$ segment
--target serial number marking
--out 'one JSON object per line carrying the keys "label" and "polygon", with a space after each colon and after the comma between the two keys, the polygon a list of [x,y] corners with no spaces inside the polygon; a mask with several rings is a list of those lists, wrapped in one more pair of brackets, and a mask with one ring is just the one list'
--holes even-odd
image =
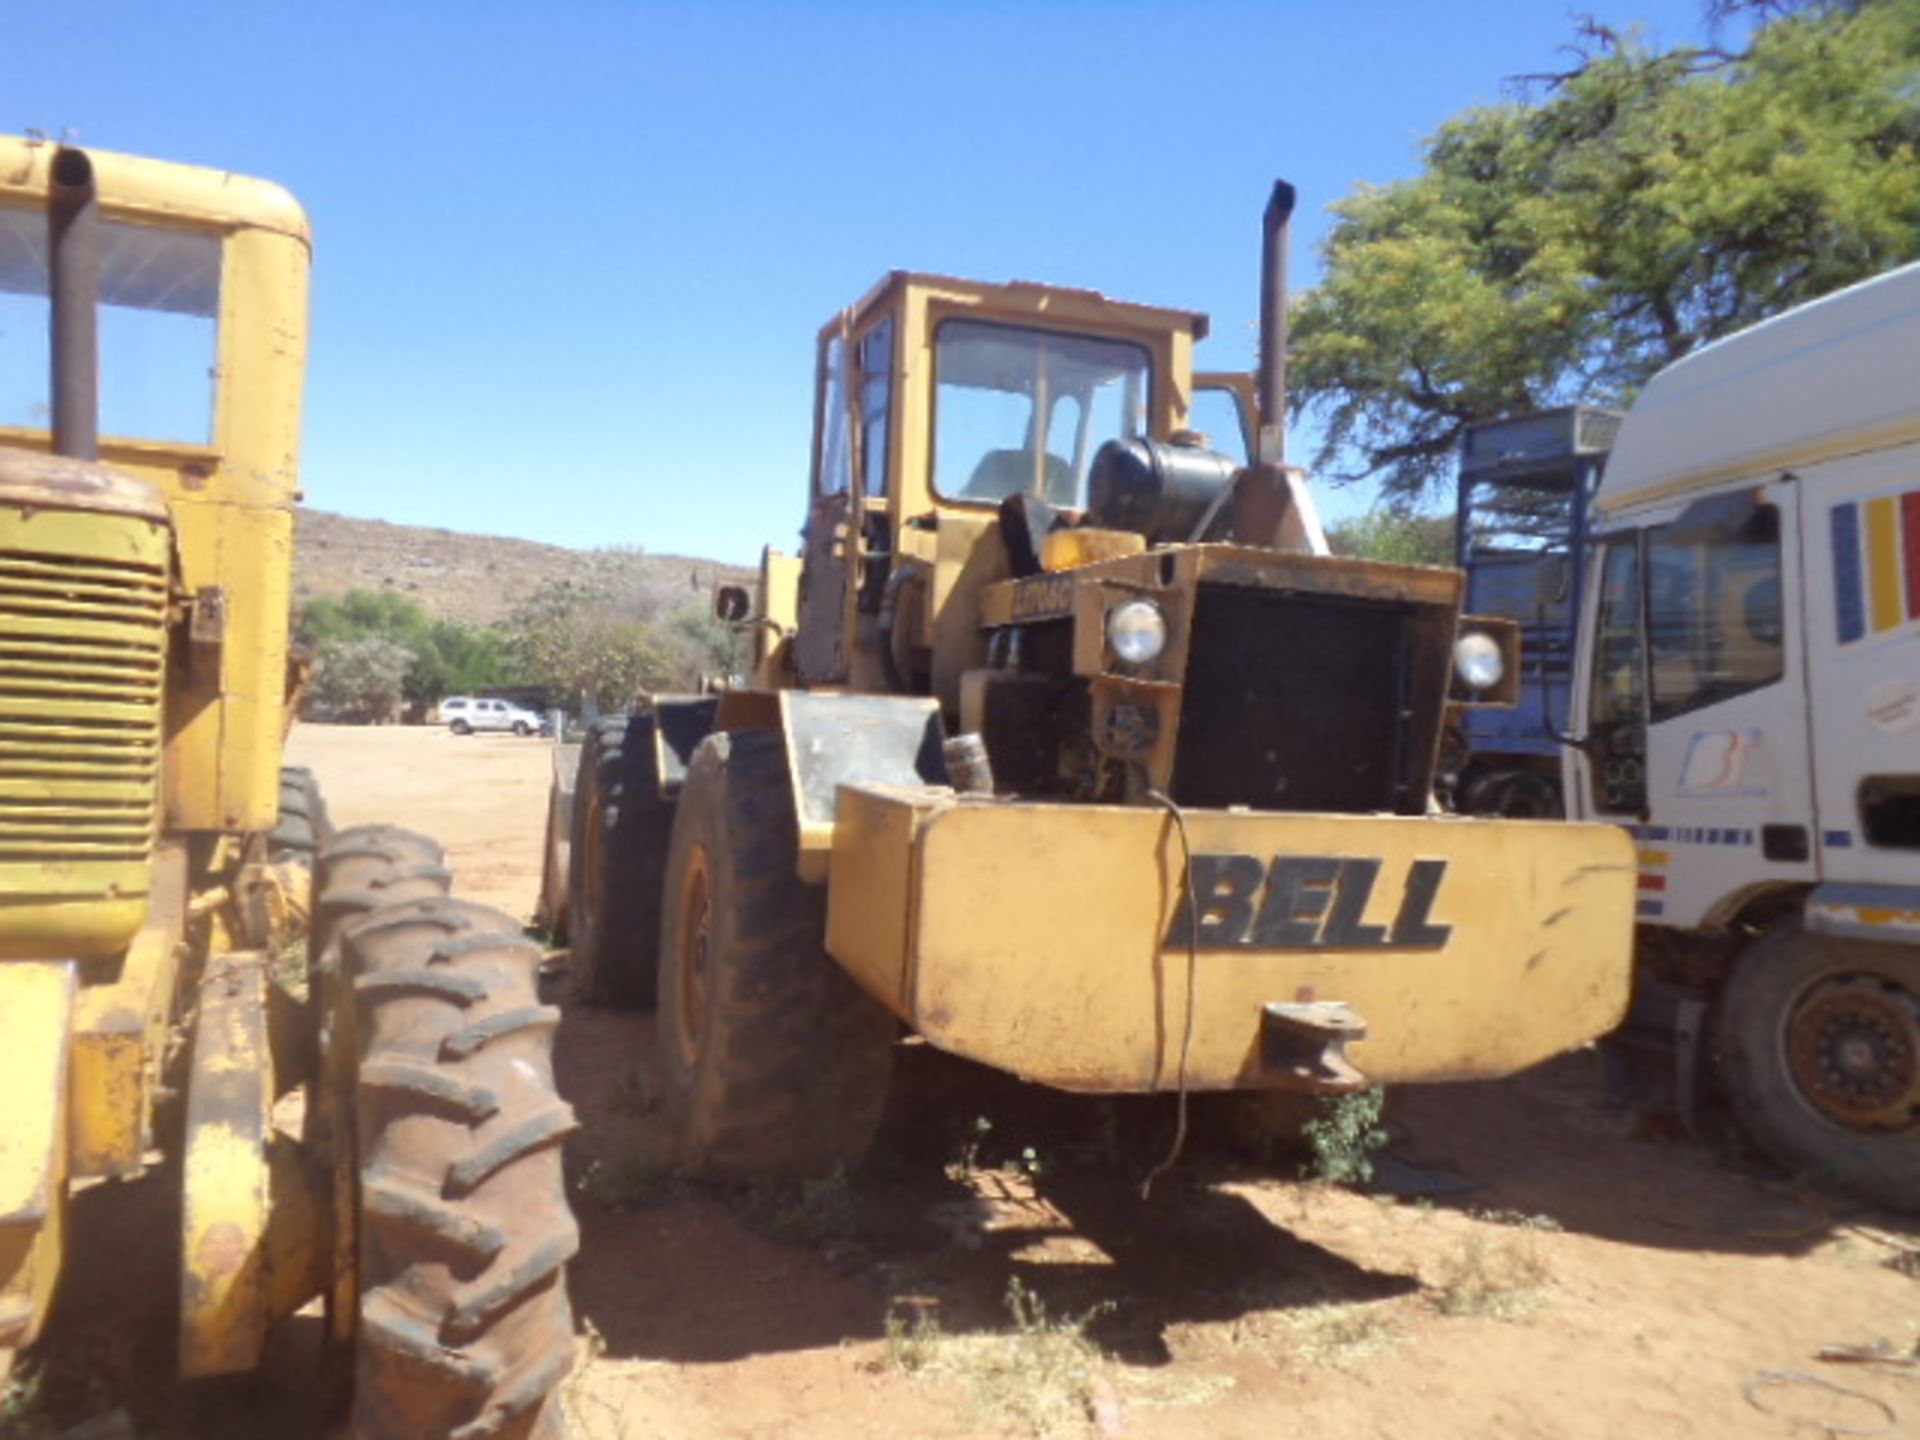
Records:
{"label": "serial number marking", "polygon": [[1383,864],[1377,857],[1280,855],[1268,862],[1244,853],[1196,853],[1191,858],[1193,889],[1199,911],[1197,935],[1186,899],[1182,899],[1163,944],[1182,948],[1195,939],[1200,948],[1284,949],[1441,949],[1450,940],[1452,926],[1432,922],[1431,912],[1449,863],[1443,859],[1414,859],[1408,867],[1400,905],[1391,926],[1364,923],[1363,918]]}
{"label": "serial number marking", "polygon": [[1068,577],[1039,577],[1021,581],[1015,588],[1011,605],[1012,618],[1016,620],[1032,619],[1041,616],[1065,615],[1071,612],[1073,595],[1073,580]]}

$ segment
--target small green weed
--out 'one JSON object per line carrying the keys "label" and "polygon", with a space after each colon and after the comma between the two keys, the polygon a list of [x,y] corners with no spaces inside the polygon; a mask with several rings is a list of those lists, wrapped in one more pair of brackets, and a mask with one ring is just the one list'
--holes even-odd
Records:
{"label": "small green weed", "polygon": [[1378,1086],[1323,1100],[1319,1117],[1306,1122],[1301,1130],[1313,1153],[1307,1171],[1313,1178],[1333,1184],[1365,1185],[1375,1173],[1370,1154],[1388,1144],[1389,1136],[1380,1124],[1384,1103],[1384,1091]]}
{"label": "small green weed", "polygon": [[1405,1334],[1395,1316],[1378,1304],[1332,1303],[1313,1307],[1288,1318],[1298,1335],[1297,1353],[1307,1365],[1351,1371],[1366,1359],[1398,1342]]}

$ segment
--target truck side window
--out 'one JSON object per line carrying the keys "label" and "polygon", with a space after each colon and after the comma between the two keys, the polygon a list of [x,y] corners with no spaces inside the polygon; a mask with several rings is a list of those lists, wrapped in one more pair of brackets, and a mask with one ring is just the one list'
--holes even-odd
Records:
{"label": "truck side window", "polygon": [[1648,534],[1647,551],[1651,719],[1658,722],[1773,683],[1784,675],[1781,552],[1777,509],[1759,506],[1739,529],[1706,535],[1676,533],[1677,527],[1663,527]]}
{"label": "truck side window", "polygon": [[851,486],[851,453],[849,448],[846,361],[846,345],[842,337],[836,336],[826,342],[823,354],[821,410],[819,417],[819,450],[816,459],[816,484],[818,493],[824,495],[845,494]]}
{"label": "truck side window", "polygon": [[860,414],[860,471],[864,493],[868,497],[885,496],[887,477],[891,374],[893,350],[893,325],[891,316],[881,319],[858,343]]}
{"label": "truck side window", "polygon": [[1592,763],[1595,807],[1603,813],[1636,813],[1645,809],[1645,682],[1646,667],[1640,575],[1639,536],[1632,534],[1604,545],[1599,611],[1595,639],[1590,728],[1593,739]]}

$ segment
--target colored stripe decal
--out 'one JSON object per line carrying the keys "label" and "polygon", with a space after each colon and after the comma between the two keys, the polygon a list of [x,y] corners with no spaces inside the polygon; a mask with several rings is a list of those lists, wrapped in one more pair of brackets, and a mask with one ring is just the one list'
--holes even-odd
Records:
{"label": "colored stripe decal", "polygon": [[1838,642],[1844,644],[1860,639],[1866,633],[1862,598],[1857,508],[1851,502],[1832,507],[1830,519]]}
{"label": "colored stripe decal", "polygon": [[1851,848],[1851,833],[1844,830],[1830,830],[1825,833],[1823,838],[1826,845],[1835,848]]}
{"label": "colored stripe decal", "polygon": [[1895,501],[1893,497],[1880,497],[1866,503],[1866,532],[1872,627],[1876,632],[1899,625],[1903,617],[1900,592],[1900,569]]}
{"label": "colored stripe decal", "polygon": [[1637,916],[1642,917],[1658,917],[1663,916],[1664,912],[1663,902],[1651,899],[1640,899],[1637,904]]}
{"label": "colored stripe decal", "polygon": [[1665,874],[1641,873],[1638,878],[1638,889],[1644,891],[1663,891],[1666,887],[1666,878]]}
{"label": "colored stripe decal", "polygon": [[1900,497],[1902,539],[1905,563],[1905,590],[1906,614],[1909,619],[1920,618],[1920,491],[1909,491]]}

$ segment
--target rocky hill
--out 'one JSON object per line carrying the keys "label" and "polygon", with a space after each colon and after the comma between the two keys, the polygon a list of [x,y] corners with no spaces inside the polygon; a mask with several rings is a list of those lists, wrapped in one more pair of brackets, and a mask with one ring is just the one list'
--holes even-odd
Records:
{"label": "rocky hill", "polygon": [[689,604],[704,605],[716,581],[751,581],[752,572],[702,559],[648,554],[632,549],[575,550],[536,542],[355,518],[303,507],[296,512],[295,605],[316,597],[340,597],[354,590],[395,590],[417,600],[432,616],[485,624],[506,619],[516,604],[550,580],[568,579],[603,583],[619,594],[644,596],[664,613]]}

